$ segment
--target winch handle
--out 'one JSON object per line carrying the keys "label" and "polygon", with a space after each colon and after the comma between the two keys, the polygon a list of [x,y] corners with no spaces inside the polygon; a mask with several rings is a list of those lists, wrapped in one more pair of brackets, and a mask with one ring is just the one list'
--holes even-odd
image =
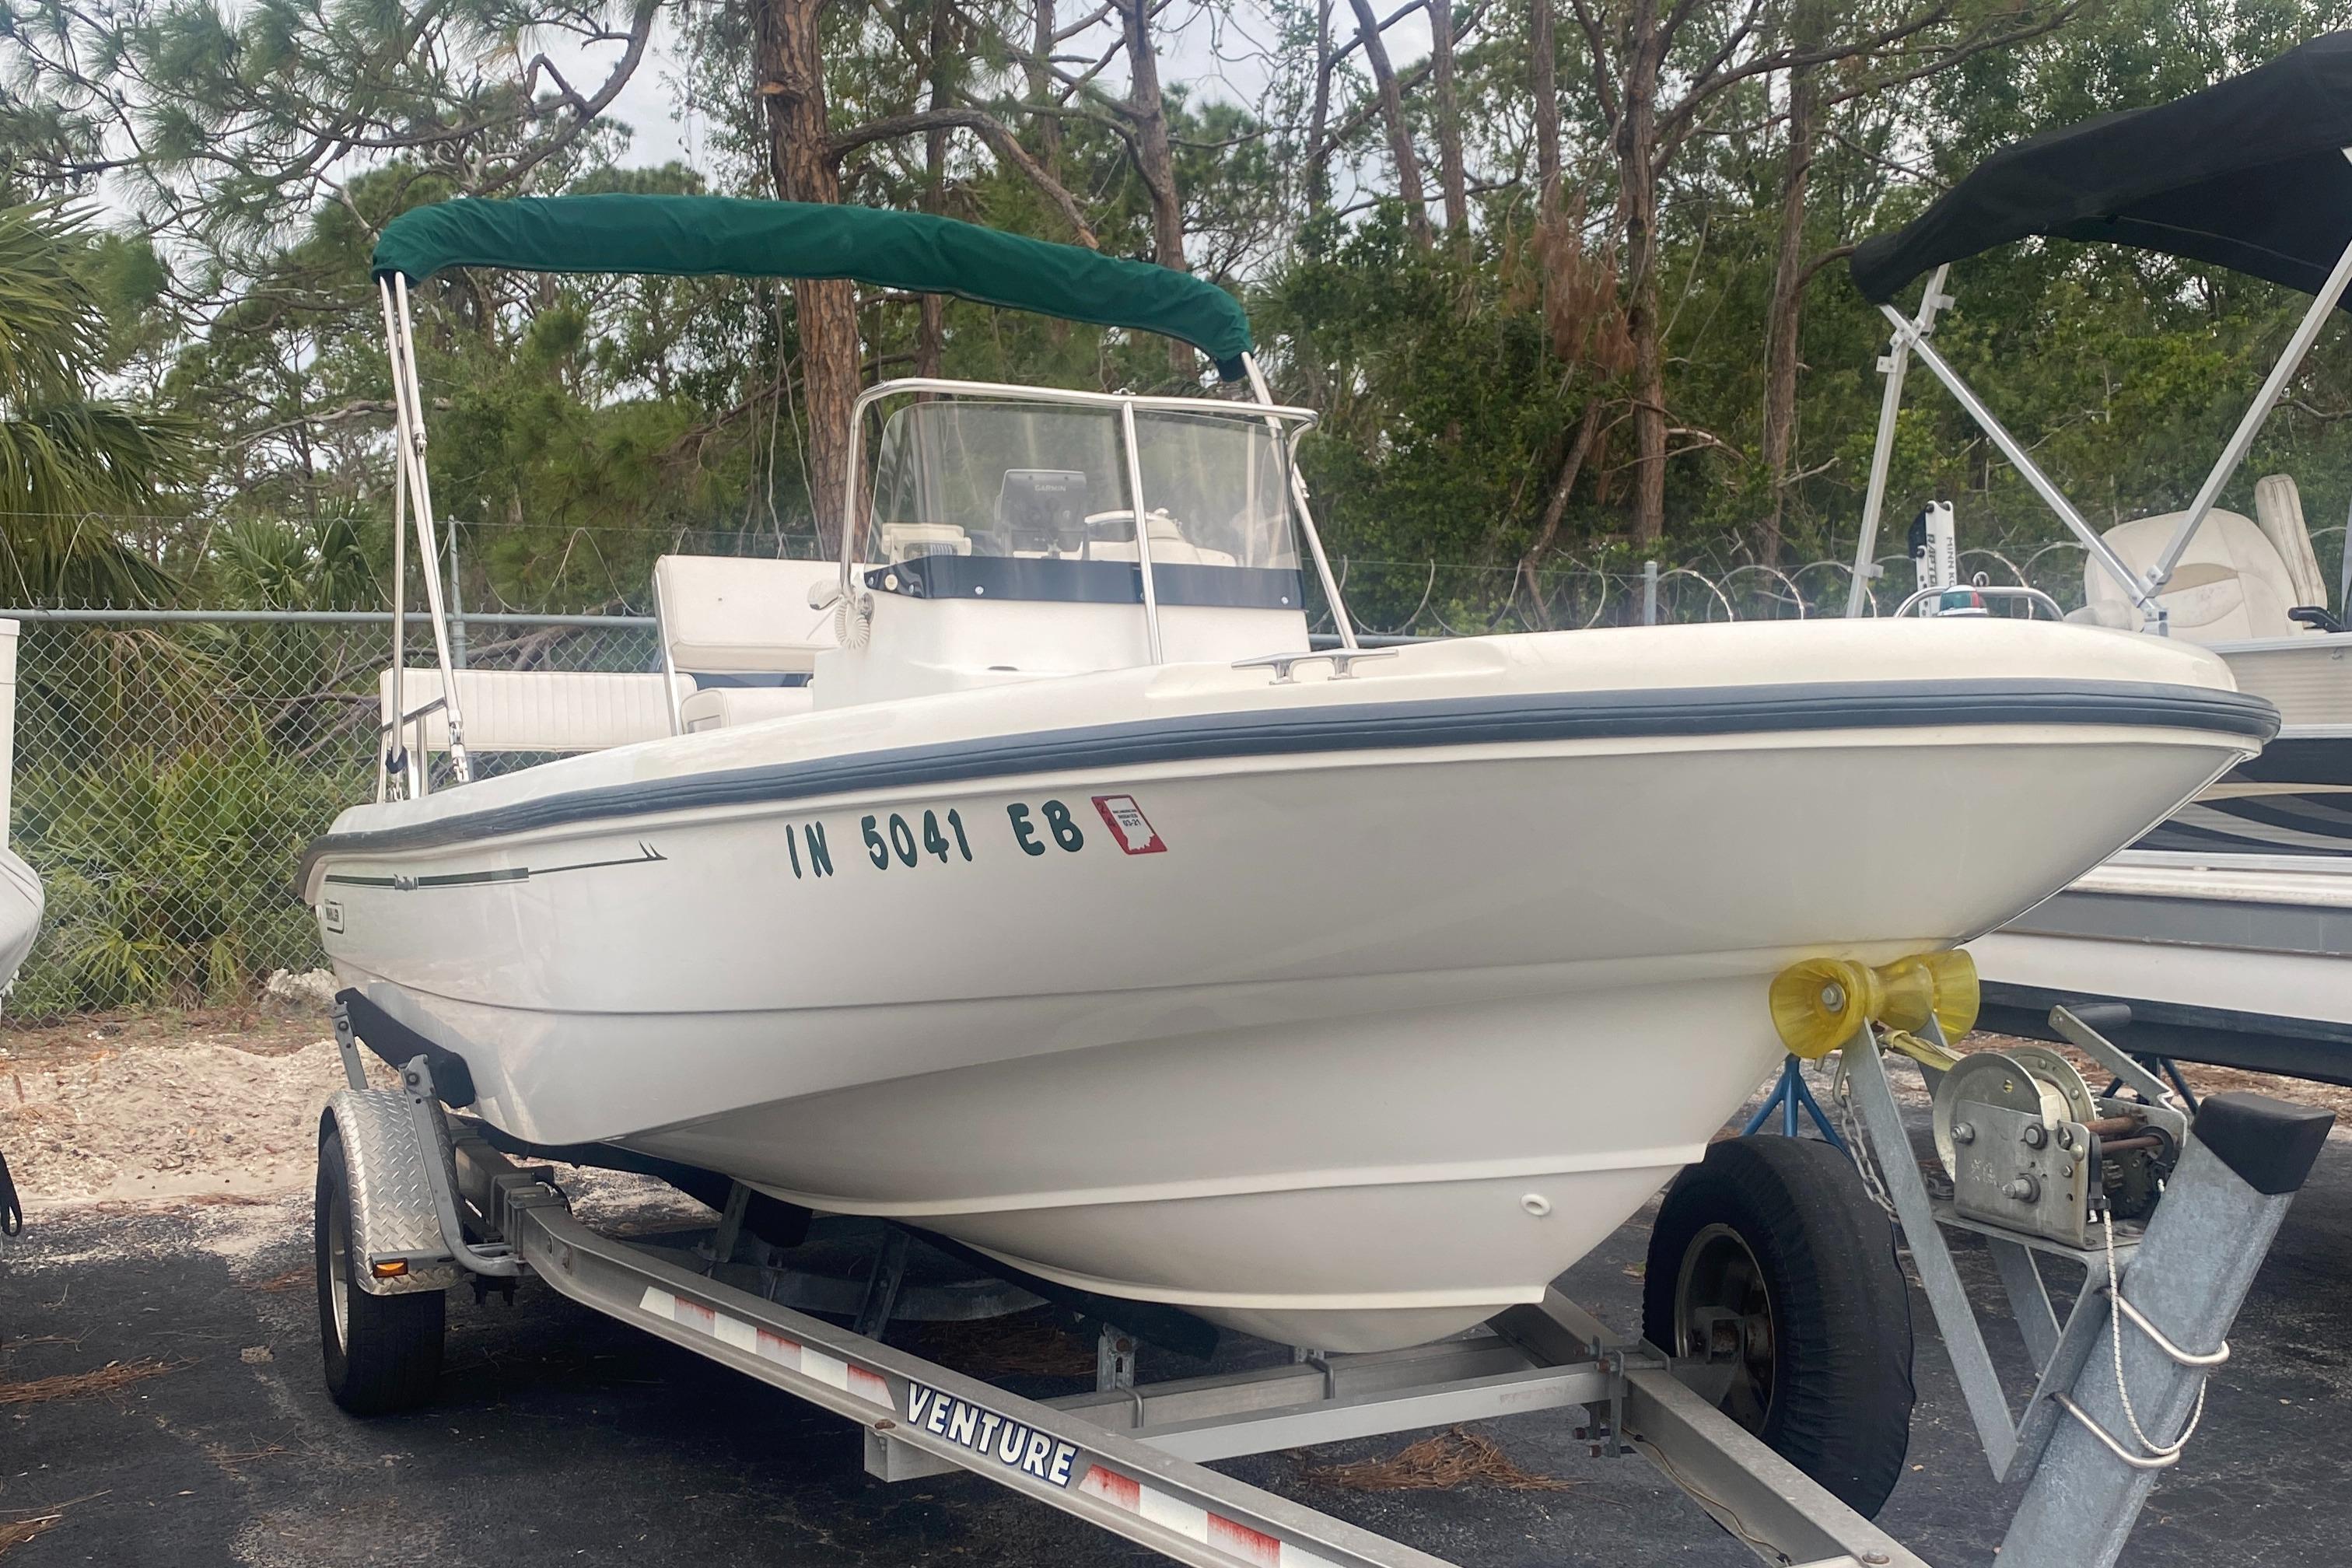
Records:
{"label": "winch handle", "polygon": [[[2130,1006],[2120,1003],[2088,1003],[2074,1009],[2062,1005],[2052,1009],[2049,1024],[2059,1036],[2087,1054],[2151,1105],[2177,1105],[2173,1090],[2146,1065],[2129,1054],[2129,1047],[2113,1037],[2133,1021]],[[2184,1107],[2193,1117],[2196,1109],[2192,1102]]]}

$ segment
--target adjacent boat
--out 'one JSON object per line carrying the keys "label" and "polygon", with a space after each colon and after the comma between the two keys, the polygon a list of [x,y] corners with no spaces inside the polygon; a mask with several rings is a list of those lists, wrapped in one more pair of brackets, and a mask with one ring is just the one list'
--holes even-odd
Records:
{"label": "adjacent boat", "polygon": [[[13,984],[37,937],[45,902],[43,888],[37,874],[13,851],[0,847],[0,997],[5,995]],[[20,1198],[4,1156],[0,1158],[0,1238],[21,1234],[24,1218]],[[5,820],[5,804],[0,802],[0,820]]]}
{"label": "adjacent boat", "polygon": [[[467,1065],[485,1119],[532,1144],[609,1143],[699,1167],[814,1210],[886,1216],[982,1250],[1043,1281],[1170,1305],[1280,1342],[1351,1351],[1432,1340],[1530,1300],[1692,1160],[1780,1057],[1766,987],[1790,962],[1826,952],[1877,964],[1974,938],[2041,901],[2258,751],[2277,721],[2210,653],[2163,640],[2018,622],[1818,622],[1482,637],[1378,649],[1359,646],[1295,480],[1292,437],[1312,416],[1265,401],[1239,308],[1199,279],[907,215],[680,199],[603,197],[426,208],[387,227],[377,255],[395,365],[404,493],[434,559],[405,289],[443,264],[849,275],[1180,336],[1258,387],[1258,402],[1147,398],[918,380],[865,394],[838,563],[665,561],[656,574],[665,671],[563,687],[449,668],[388,675],[385,798],[347,810],[307,857],[306,890],[344,982]],[[609,742],[632,696],[603,681],[648,681],[656,736],[429,791],[431,754],[463,782],[474,751]],[[1307,606],[1318,598],[1338,634],[1318,648]]]}
{"label": "adjacent boat", "polygon": [[37,874],[13,851],[0,847],[0,994],[12,985],[37,937],[45,902],[43,888]]}
{"label": "adjacent boat", "polygon": [[[2225,659],[2240,689],[2272,700],[2284,720],[2277,740],[2114,858],[1972,949],[1984,973],[1989,1019],[2015,1030],[2047,1033],[2046,1014],[2056,1002],[2125,1001],[2134,1016],[2119,1037],[2137,1050],[2352,1083],[2352,634],[2342,627],[2351,580],[2339,575],[2332,603],[2293,475],[2269,474],[2252,487],[2252,517],[2217,504],[2352,280],[2352,33],[2314,40],[2265,66],[2177,101],[2051,132],[1994,154],[1904,230],[1864,244],[1852,262],[1856,282],[1897,327],[1896,354],[1918,354],[2086,546],[2085,604],[2069,618],[2201,645]],[[1996,246],[2035,236],[2118,245],[2217,264],[2314,295],[2302,321],[2186,510],[2093,530],[1927,342],[1936,315],[1949,303],[1945,268]],[[1933,273],[1916,315],[1906,319],[1890,302],[1914,278]]]}

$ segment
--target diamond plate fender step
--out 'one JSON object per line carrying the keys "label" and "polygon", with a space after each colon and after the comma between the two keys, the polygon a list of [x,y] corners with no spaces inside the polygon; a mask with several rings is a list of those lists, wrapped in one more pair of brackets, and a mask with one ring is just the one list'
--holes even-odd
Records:
{"label": "diamond plate fender step", "polygon": [[[352,1205],[352,1247],[362,1260],[396,1254],[448,1258],[429,1174],[404,1096],[395,1091],[344,1089],[331,1098],[322,1117],[322,1131],[330,1123],[340,1132]],[[457,1270],[453,1258],[445,1264],[420,1266],[413,1261],[405,1276],[377,1279],[363,1268],[357,1270],[360,1287],[373,1294],[388,1295],[446,1289],[457,1282]]]}

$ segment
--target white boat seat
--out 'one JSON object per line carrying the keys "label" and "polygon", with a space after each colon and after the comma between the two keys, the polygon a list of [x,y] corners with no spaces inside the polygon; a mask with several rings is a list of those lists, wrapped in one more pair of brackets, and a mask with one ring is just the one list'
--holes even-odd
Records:
{"label": "white boat seat", "polygon": [[883,555],[887,563],[900,563],[919,555],[946,554],[967,556],[972,552],[971,541],[963,527],[950,523],[885,523],[879,531]]}
{"label": "white boat seat", "polygon": [[2143,624],[2143,618],[2126,599],[2099,599],[2065,613],[2066,622],[2128,631],[2137,631]]}
{"label": "white boat seat", "polygon": [[2295,591],[2297,605],[2326,608],[2329,603],[2327,589],[2308,530],[2296,483],[2289,474],[2273,474],[2259,480],[2253,492],[2257,525],[2279,552]]}
{"label": "white boat seat", "polygon": [[683,732],[691,733],[807,713],[814,709],[814,689],[804,686],[716,686],[693,691],[681,699],[679,710]]}
{"label": "white boat seat", "polygon": [[[2260,526],[2242,514],[2216,509],[2209,513],[2189,543],[2158,604],[2167,610],[2171,634],[2200,643],[2221,643],[2294,636],[2312,629],[2288,617],[2288,611],[2306,603],[2277,546]],[[2174,512],[2130,521],[2106,531],[2104,539],[2133,573],[2144,574],[2158,561],[2187,513]],[[2098,561],[2084,562],[2085,607],[2074,618],[2099,624],[2139,624],[2126,591]]]}
{"label": "white boat seat", "polygon": [[[467,748],[475,752],[572,753],[602,750],[670,734],[670,695],[660,674],[528,670],[463,669],[454,672]],[[440,670],[430,668],[406,669],[401,700],[410,713],[441,700],[444,689]],[[413,727],[408,744],[429,752],[447,750],[446,710],[437,708],[423,719],[421,743]],[[388,722],[392,714],[392,671],[387,668],[379,676],[380,721]],[[690,691],[690,683],[679,680],[678,692]]]}
{"label": "white boat seat", "polygon": [[654,568],[655,604],[671,670],[681,675],[812,675],[818,651],[836,647],[834,614],[811,608],[810,588],[838,582],[840,568],[837,563],[754,558],[664,555]]}
{"label": "white boat seat", "polygon": [[[1185,537],[1179,523],[1162,510],[1146,514],[1152,555],[1155,564],[1197,564],[1232,566],[1236,560],[1230,552],[1197,546]],[[1087,550],[1090,559],[1133,562],[1139,558],[1132,538],[1123,540],[1093,542]],[[1089,517],[1089,523],[1112,515],[1124,522],[1126,512]]]}

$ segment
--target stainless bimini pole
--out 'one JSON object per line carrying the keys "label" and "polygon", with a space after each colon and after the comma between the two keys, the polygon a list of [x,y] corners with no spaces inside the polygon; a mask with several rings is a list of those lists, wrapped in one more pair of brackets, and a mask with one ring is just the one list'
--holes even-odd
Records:
{"label": "stainless bimini pole", "polygon": [[1145,619],[1147,647],[1150,662],[1156,665],[1165,663],[1140,465],[1139,436],[1134,401],[1129,398],[1120,407],[1121,430]]}
{"label": "stainless bimini pole", "polygon": [[[393,370],[397,453],[415,518],[437,659],[442,678],[442,700],[452,773],[457,783],[470,782],[470,766],[463,742],[461,710],[450,650],[425,461],[425,437],[421,404],[421,384],[415,364],[405,277],[397,273],[378,284]],[[394,725],[404,731],[408,716],[399,704],[403,700],[402,650],[396,638],[393,689],[394,700]],[[411,759],[410,766],[424,765],[421,759]]]}
{"label": "stainless bimini pole", "polygon": [[[1335,627],[1344,648],[1353,651],[1360,646],[1315,523],[1307,489],[1294,454],[1287,465],[1294,505],[1333,615]],[[1254,354],[1244,353],[1241,360],[1259,405],[1275,407],[1270,390]],[[1268,423],[1280,435],[1278,422],[1270,417]]]}
{"label": "stainless bimini pole", "polygon": [[[1898,333],[1879,366],[1885,379],[1846,613],[1847,617],[1859,617],[1874,574],[1875,546],[1891,463],[1892,449],[1910,350],[1909,342]],[[1947,263],[1936,268],[1924,292],[1914,324],[1921,336],[1932,331],[1937,314],[1954,301],[1942,289],[1949,268]]]}
{"label": "stainless bimini pole", "polygon": [[[2347,245],[2205,479],[2166,549],[2143,577],[2134,573],[2065,497],[1927,340],[1932,325],[1931,302],[1950,303],[1940,289],[1946,269],[1940,267],[1930,282],[1918,319],[1906,318],[1890,304],[1878,307],[1895,329],[1895,343],[1865,507],[1864,533],[1848,613],[1859,614],[1883,490],[1885,461],[1890,452],[1904,350],[1912,350],[2028,483],[2153,623],[2162,617],[2154,599],[2168,583],[2185,552],[2250,450],[2254,438],[2305,359],[2329,318],[2352,286],[2352,244]],[[2340,151],[2352,160],[2352,146]]]}
{"label": "stainless bimini pole", "polygon": [[[390,716],[388,729],[379,736],[377,801],[388,799],[396,783],[404,798],[411,793],[407,787],[406,727],[403,721],[404,694],[403,688],[405,634],[405,571],[406,467],[395,455],[394,585],[392,611],[392,658],[390,689]],[[395,444],[402,443],[395,418]]]}
{"label": "stainless bimini pole", "polygon": [[2033,489],[2146,611],[2150,608],[2151,594],[2035,462],[2024,446],[2006,429],[1961,377],[1907,318],[1892,306],[1880,305],[1881,313],[1894,325],[1898,341],[1908,341],[1913,351]]}
{"label": "stainless bimini pole", "polygon": [[[2249,451],[2255,436],[2284,395],[2287,383],[2301,366],[2330,315],[2352,283],[2352,244],[2347,244],[2193,500],[2185,518],[2159,560],[2150,569],[2147,586],[2153,592],[2161,589],[2170,577],[2191,540]],[[2341,151],[2352,160],[2352,147]]]}
{"label": "stainless bimini pole", "polygon": [[393,286],[397,312],[413,446],[413,481],[421,561],[437,658],[443,679],[443,695],[453,773],[459,783],[470,781],[470,765],[463,744],[461,711],[455,680],[445,598],[439,569],[440,554],[425,465],[426,433],[422,408],[421,377],[416,364],[405,275],[394,273]]}

